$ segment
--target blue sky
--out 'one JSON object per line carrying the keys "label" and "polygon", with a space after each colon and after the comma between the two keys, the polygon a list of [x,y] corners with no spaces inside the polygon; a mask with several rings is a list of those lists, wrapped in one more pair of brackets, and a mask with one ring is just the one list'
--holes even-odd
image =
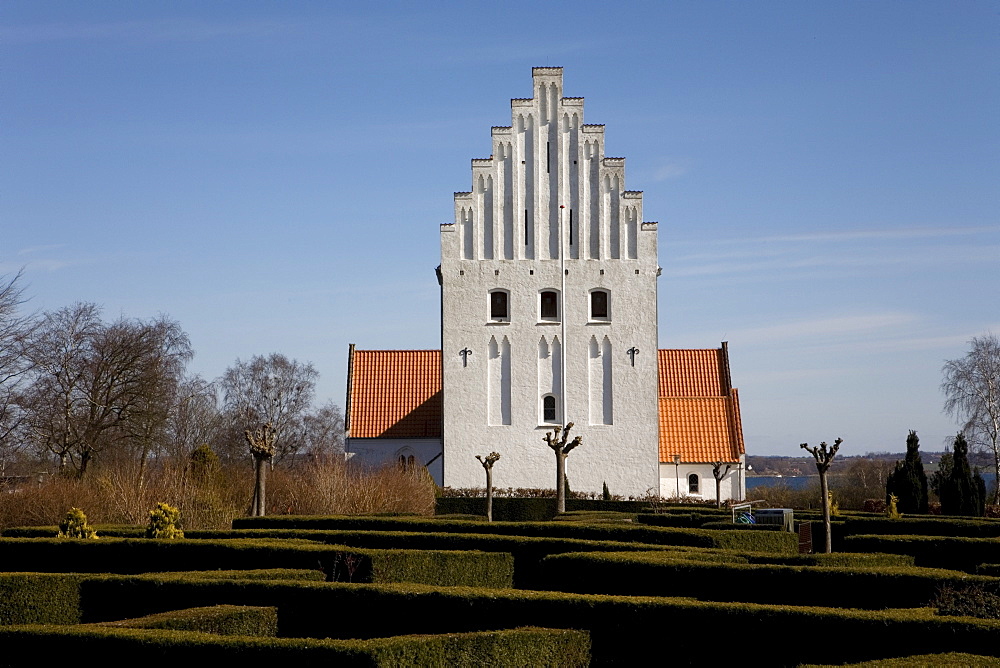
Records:
{"label": "blue sky", "polygon": [[470,188],[469,159],[489,155],[491,125],[509,124],[509,98],[531,96],[531,66],[565,66],[565,94],[586,97],[586,122],[607,124],[607,153],[627,157],[627,187],[644,191],[645,218],[660,221],[660,347],[713,347],[728,339],[735,385],[740,388],[746,441],[751,454],[797,454],[797,444],[844,437],[844,452],[903,451],[907,429],[917,429],[925,449],[939,449],[956,427],[941,411],[940,372],[943,361],[963,355],[970,337],[1000,329],[1000,5],[996,2],[665,2],[609,3],[57,2],[4,0],[0,19],[0,274],[25,267],[32,309],[53,309],[81,300],[103,304],[105,317],[171,315],[189,332],[197,354],[191,369],[212,379],[239,358],[276,351],[314,364],[321,374],[318,396],[343,403],[347,348],[438,348],[438,224],[453,219],[452,192]]}

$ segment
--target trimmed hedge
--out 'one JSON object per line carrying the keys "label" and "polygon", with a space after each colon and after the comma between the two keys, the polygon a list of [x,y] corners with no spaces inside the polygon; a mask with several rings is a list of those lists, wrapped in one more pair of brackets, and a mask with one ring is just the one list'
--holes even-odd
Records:
{"label": "trimmed hedge", "polygon": [[[508,521],[545,521],[556,517],[556,498],[520,498],[498,497],[493,499],[493,516],[495,520]],[[566,500],[566,511],[607,511],[627,513],[649,512],[650,508],[650,501],[605,501],[601,499],[575,499],[571,498]],[[486,497],[441,497],[436,500],[435,515],[465,514],[485,517]]]}
{"label": "trimmed hedge", "polygon": [[0,538],[0,561],[7,569],[46,572],[118,572],[123,574],[164,571],[205,570],[215,568],[241,569],[286,568],[300,569],[319,568],[332,580],[363,582],[412,582],[451,586],[511,587],[513,582],[513,556],[492,552],[364,549],[325,545],[306,540],[243,539],[221,540],[184,540],[160,541],[144,539],[110,539],[88,540]]}
{"label": "trimmed hedge", "polygon": [[[0,535],[4,537],[21,538],[52,538],[57,536],[59,529],[56,525],[50,526],[16,527],[4,529]],[[130,525],[92,525],[100,538],[113,537],[142,538],[145,534],[145,527]]]}
{"label": "trimmed hedge", "polygon": [[525,628],[497,631],[394,637],[365,640],[326,640],[224,636],[196,632],[155,629],[120,629],[55,626],[19,626],[0,628],[0,637],[7,655],[33,656],[43,652],[46,661],[78,661],[81,656],[128,657],[146,667],[175,667],[180,660],[196,665],[237,663],[243,668],[258,666],[272,668],[278,662],[298,667],[313,666],[398,666],[417,665],[440,666],[520,666],[531,665],[575,668],[589,665],[589,641],[586,632],[537,628]]}
{"label": "trimmed hedge", "polygon": [[893,535],[992,538],[1000,538],[1000,521],[987,519],[975,519],[951,517],[923,517],[905,517],[895,520],[884,517],[856,517],[846,518],[844,522],[844,535]]}
{"label": "trimmed hedge", "polygon": [[92,626],[116,628],[149,629],[161,629],[179,631],[192,631],[222,635],[237,635],[263,637],[275,637],[277,633],[277,609],[272,607],[217,605],[208,607],[190,608],[119,621],[97,623]]}
{"label": "trimmed hedge", "polygon": [[861,567],[911,567],[915,565],[913,557],[909,555],[882,553],[816,553],[814,554],[788,555],[767,555],[753,554],[747,555],[747,562],[754,564],[763,564],[817,566]]}
{"label": "trimmed hedge", "polygon": [[[363,638],[420,633],[434,634],[509,628],[516,624],[544,624],[591,630],[594,664],[638,665],[662,650],[664,629],[670,630],[672,652],[679,656],[703,656],[706,647],[718,646],[720,629],[739,628],[744,637],[761,638],[782,628],[782,640],[767,645],[767,665],[797,665],[804,662],[843,662],[873,659],[882,647],[905,647],[912,653],[936,653],[960,650],[976,654],[997,655],[1000,621],[935,616],[932,609],[871,611],[724,602],[704,602],[677,598],[609,596],[463,588],[437,588],[420,585],[367,585],[332,583],[224,581],[165,579],[138,576],[97,579],[83,583],[85,619],[113,619],[170,609],[225,602],[230,604],[277,606],[279,613],[279,632],[283,635]],[[850,638],[850,642],[816,642],[816,628],[833,638]],[[341,615],[317,615],[316,610],[351,611]]]}
{"label": "trimmed hedge", "polygon": [[362,517],[272,516],[257,518],[240,518],[233,521],[234,530],[255,529],[340,530],[373,531],[408,531],[559,538],[599,541],[634,542],[652,545],[678,545],[772,551],[797,551],[797,538],[765,538],[737,535],[737,531],[725,531],[642,526],[623,524],[583,524],[560,522],[475,522],[455,520],[428,520],[421,518],[384,518]]}
{"label": "trimmed hedge", "polygon": [[86,576],[70,574],[34,573],[0,572],[0,625],[21,624],[73,624],[80,622],[80,583]]}
{"label": "trimmed hedge", "polygon": [[721,520],[719,514],[709,514],[697,512],[683,513],[678,513],[656,514],[639,514],[636,519],[638,523],[654,526],[692,528],[699,528],[704,524],[708,522],[716,522]]}
{"label": "trimmed hedge", "polygon": [[[317,569],[276,569],[231,570],[185,571],[180,574],[187,578],[257,580],[299,580],[319,582],[327,581],[324,573]],[[152,575],[163,576],[171,576],[178,574],[175,572],[160,572]]]}
{"label": "trimmed hedge", "polygon": [[992,657],[962,653],[942,653],[881,659],[849,664],[839,664],[835,667],[830,665],[810,664],[802,666],[801,668],[912,668],[916,666],[929,666],[959,668],[967,668],[971,666],[988,667],[1000,666],[1000,659]]}
{"label": "trimmed hedge", "polygon": [[946,568],[974,573],[979,565],[1000,562],[1000,539],[990,538],[967,538],[959,537],[860,535],[844,537],[843,544],[846,549],[859,552],[881,552],[905,554],[913,556],[917,566]]}
{"label": "trimmed hedge", "polygon": [[765,564],[714,563],[685,559],[681,555],[665,553],[588,553],[558,555],[546,558],[541,565],[541,574],[552,590],[579,593],[660,596],[687,596],[708,600],[875,609],[920,607],[928,605],[939,587],[978,584],[999,587],[1000,580],[983,576],[976,577],[945,570],[895,566],[874,567],[808,566]]}

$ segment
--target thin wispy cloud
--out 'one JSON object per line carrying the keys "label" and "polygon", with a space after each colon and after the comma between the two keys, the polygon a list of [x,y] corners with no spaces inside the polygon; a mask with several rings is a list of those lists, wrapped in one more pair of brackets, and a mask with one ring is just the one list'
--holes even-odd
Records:
{"label": "thin wispy cloud", "polygon": [[879,239],[894,240],[932,238],[959,237],[981,234],[1000,234],[1000,225],[997,226],[949,227],[917,227],[877,230],[873,229],[861,230],[823,231],[795,234],[752,236],[743,235],[708,239],[703,241],[678,241],[679,244],[690,244],[697,243],[702,245],[717,244],[784,243],[830,241],[845,241]]}
{"label": "thin wispy cloud", "polygon": [[729,340],[739,341],[741,345],[769,344],[794,340],[839,337],[866,335],[912,324],[918,320],[916,315],[903,312],[888,312],[884,313],[846,315],[833,317],[825,317],[779,323],[764,327],[748,328],[729,333]]}
{"label": "thin wispy cloud", "polygon": [[687,173],[687,168],[676,162],[670,162],[661,166],[652,173],[652,182],[659,182],[679,177]]}
{"label": "thin wispy cloud", "polygon": [[131,21],[92,23],[54,23],[0,27],[0,41],[9,45],[72,41],[117,40],[133,42],[172,42],[203,41],[220,38],[259,36],[293,33],[306,25],[292,22],[252,20],[239,20],[227,22],[215,22],[192,20],[166,20],[162,21]]}
{"label": "thin wispy cloud", "polygon": [[28,255],[62,248],[66,246],[66,244],[50,244],[48,245],[40,245],[27,247],[17,251],[18,256]]}

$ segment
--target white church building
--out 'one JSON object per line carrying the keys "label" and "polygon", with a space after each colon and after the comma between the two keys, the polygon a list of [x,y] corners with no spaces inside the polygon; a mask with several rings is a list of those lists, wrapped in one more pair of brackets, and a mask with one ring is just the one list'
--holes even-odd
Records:
{"label": "white church building", "polygon": [[554,488],[555,457],[542,438],[556,426],[574,422],[571,436],[582,436],[582,444],[568,456],[566,474],[573,491],[601,492],[605,483],[612,494],[715,497],[714,461],[730,465],[722,486],[723,499],[745,497],[745,456],[737,392],[730,379],[727,344],[717,349],[657,350],[657,223],[643,222],[642,193],[625,189],[625,159],[606,156],[604,126],[583,123],[584,98],[564,97],[562,67],[533,67],[533,98],[511,100],[511,125],[492,128],[492,156],[472,161],[472,191],[454,193],[455,222],[440,225],[441,350],[359,350],[350,345],[346,412],[346,447],[355,462],[426,466],[438,484],[454,488],[483,487],[485,476],[476,454],[501,453],[493,472],[495,487]]}

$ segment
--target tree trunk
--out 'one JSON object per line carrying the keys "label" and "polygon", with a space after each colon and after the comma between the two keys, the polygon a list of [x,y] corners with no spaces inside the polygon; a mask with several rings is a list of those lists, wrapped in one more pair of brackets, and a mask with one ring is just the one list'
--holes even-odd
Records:
{"label": "tree trunk", "polygon": [[1000,504],[1000,450],[994,437],[993,449],[994,459],[994,470],[995,474],[994,485],[993,504]]}
{"label": "tree trunk", "polygon": [[566,502],[565,487],[565,463],[566,455],[557,449],[556,454],[557,463],[556,468],[556,510],[557,514],[565,513]]}
{"label": "tree trunk", "polygon": [[826,540],[825,553],[832,553],[832,539],[830,507],[830,500],[826,470],[819,473],[820,477],[821,490],[823,509],[823,517]]}
{"label": "tree trunk", "polygon": [[263,458],[255,458],[255,489],[252,516],[262,517],[265,515],[266,471],[266,460]]}
{"label": "tree trunk", "polygon": [[721,478],[716,477],[715,480],[716,491],[717,503],[717,508],[721,508]]}
{"label": "tree trunk", "polygon": [[486,468],[486,486],[487,484],[486,511],[487,521],[492,523],[493,490],[492,477],[492,472],[491,468]]}

